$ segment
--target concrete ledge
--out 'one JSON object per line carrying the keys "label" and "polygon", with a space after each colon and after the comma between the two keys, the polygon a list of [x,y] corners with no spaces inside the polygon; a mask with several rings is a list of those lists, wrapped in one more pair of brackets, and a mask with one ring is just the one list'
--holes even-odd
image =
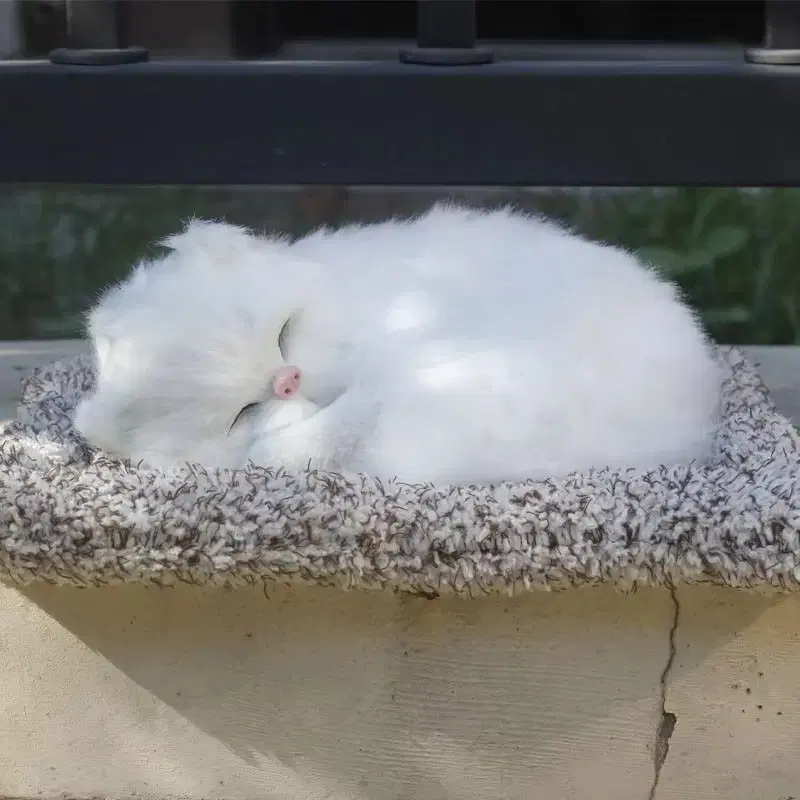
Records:
{"label": "concrete ledge", "polygon": [[16,416],[16,408],[20,398],[22,379],[31,373],[34,369],[56,360],[88,352],[88,344],[83,340],[56,340],[52,341],[0,341],[0,420],[6,421]]}
{"label": "concrete ledge", "polygon": [[800,666],[799,595],[768,597],[740,591],[687,586],[673,596],[665,589],[649,589],[625,597],[606,587],[506,599],[424,599],[313,588],[222,591],[188,587],[160,591],[137,586],[84,590],[40,585],[23,591],[0,588],[0,796],[20,798],[178,798],[232,800],[485,800],[489,798],[521,800],[633,800],[723,797],[727,800],[787,799],[800,787],[800,764],[795,756],[800,708],[795,679]]}
{"label": "concrete ledge", "polygon": [[[0,588],[0,798],[138,798],[202,800],[586,800],[657,800],[720,797],[730,800],[786,800],[800,794],[800,763],[795,757],[800,707],[795,678],[800,670],[800,597],[704,587],[641,590],[625,597],[608,587],[470,600],[421,598],[305,587],[226,591],[187,586],[163,590],[134,585],[84,590],[39,584],[25,589]],[[800,421],[800,348],[750,348],[784,413]],[[38,364],[81,351],[83,342],[0,344],[0,390],[6,401],[16,399],[19,377]]]}
{"label": "concrete ledge", "polygon": [[8,644],[0,656],[0,795],[18,797],[116,797],[339,800],[445,800],[606,798],[647,799],[654,777],[653,751],[661,710],[661,675],[667,660],[673,607],[667,591],[650,590],[626,599],[609,589],[528,596],[514,600],[442,601],[321,589],[278,589],[268,598],[258,589],[228,592],[190,588],[164,591],[127,587],[83,591],[40,586],[24,591],[0,590],[0,639]]}

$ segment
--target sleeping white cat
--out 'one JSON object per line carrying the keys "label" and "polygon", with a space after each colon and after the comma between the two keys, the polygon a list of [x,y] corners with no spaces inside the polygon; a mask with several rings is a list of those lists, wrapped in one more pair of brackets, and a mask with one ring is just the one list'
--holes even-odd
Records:
{"label": "sleeping white cat", "polygon": [[[130,279],[111,290],[91,313],[89,328],[99,362],[97,389],[78,409],[75,422],[89,441],[116,454],[160,466],[190,461],[212,466],[240,466],[248,460],[296,470],[309,466],[438,483],[492,482],[548,477],[601,466],[647,468],[704,459],[708,455],[718,413],[720,376],[701,328],[672,285],[623,250],[593,243],[542,220],[503,210],[481,212],[441,205],[415,219],[316,232],[296,242],[258,237],[227,224],[195,222],[165,243],[173,250],[163,260],[139,266]],[[277,397],[272,381],[289,364],[299,380],[289,399]]]}

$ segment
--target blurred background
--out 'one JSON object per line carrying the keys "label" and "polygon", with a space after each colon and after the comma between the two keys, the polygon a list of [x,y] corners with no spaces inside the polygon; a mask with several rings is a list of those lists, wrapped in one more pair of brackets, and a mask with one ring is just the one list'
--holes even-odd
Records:
{"label": "blurred background", "polygon": [[800,344],[800,270],[796,261],[800,252],[800,189],[586,189],[385,189],[350,187],[254,188],[155,187],[151,188],[23,187],[4,186],[0,188],[0,339],[53,339],[80,336],[84,312],[102,288],[123,276],[158,241],[193,216],[223,219],[265,232],[279,231],[298,236],[319,225],[378,220],[422,211],[437,199],[454,198],[480,207],[510,202],[525,210],[545,214],[592,238],[633,249],[677,281],[718,342],[736,344]]}

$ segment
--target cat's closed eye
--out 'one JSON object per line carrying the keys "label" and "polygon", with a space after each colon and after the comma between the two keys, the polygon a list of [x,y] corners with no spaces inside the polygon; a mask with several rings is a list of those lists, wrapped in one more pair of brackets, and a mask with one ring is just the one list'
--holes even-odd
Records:
{"label": "cat's closed eye", "polygon": [[[242,407],[231,424],[228,429],[228,434],[241,422],[249,415],[260,407],[261,402],[252,402]],[[290,325],[293,319],[290,316],[284,324],[278,336],[278,344],[282,357],[286,360],[286,338],[288,335]]]}
{"label": "cat's closed eye", "polygon": [[260,407],[260,402],[253,402],[244,406],[238,413],[228,429],[228,435],[234,429],[237,424],[244,420],[247,416]]}
{"label": "cat's closed eye", "polygon": [[293,318],[289,317],[282,327],[278,337],[278,344],[279,350],[285,362],[288,360],[287,349],[287,339]]}

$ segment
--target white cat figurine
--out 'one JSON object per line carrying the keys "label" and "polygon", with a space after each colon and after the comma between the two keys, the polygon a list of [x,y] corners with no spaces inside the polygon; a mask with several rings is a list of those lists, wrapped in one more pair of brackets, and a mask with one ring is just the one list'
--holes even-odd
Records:
{"label": "white cat figurine", "polygon": [[108,292],[89,315],[89,330],[97,358],[97,388],[77,409],[76,424],[90,443],[122,456],[160,467],[194,461],[209,466],[243,466],[249,459],[263,465],[357,471],[410,482],[481,483],[553,477],[600,467],[646,467],[706,460],[718,418],[720,375],[702,328],[673,285],[622,249],[594,243],[546,221],[504,209],[483,212],[441,204],[414,219],[317,231],[295,242],[257,236],[228,224],[195,221],[165,243],[172,250],[164,259],[139,265],[131,277]]}

